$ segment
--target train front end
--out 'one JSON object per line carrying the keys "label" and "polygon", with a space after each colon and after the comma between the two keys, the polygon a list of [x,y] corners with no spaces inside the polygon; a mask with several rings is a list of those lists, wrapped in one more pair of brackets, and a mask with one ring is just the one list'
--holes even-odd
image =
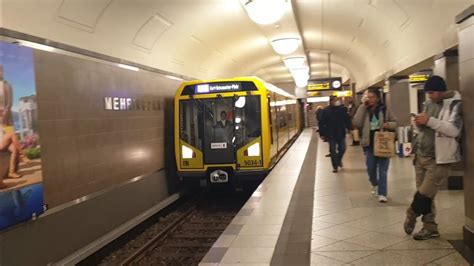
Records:
{"label": "train front end", "polygon": [[198,182],[202,185],[213,183],[239,183],[243,180],[261,179],[268,169],[269,165],[270,136],[268,123],[268,105],[266,91],[261,81],[255,78],[238,78],[240,79],[218,80],[206,82],[200,81],[184,82],[178,91],[175,100],[175,151],[179,180],[186,182]]}

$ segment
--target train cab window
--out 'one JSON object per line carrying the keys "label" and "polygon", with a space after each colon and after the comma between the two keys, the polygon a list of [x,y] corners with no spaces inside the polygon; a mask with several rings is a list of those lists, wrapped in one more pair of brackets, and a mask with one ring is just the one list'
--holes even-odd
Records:
{"label": "train cab window", "polygon": [[249,143],[255,139],[261,136],[261,115],[260,96],[243,96],[238,98],[235,102],[235,123],[234,132],[235,138],[234,145],[238,148],[242,147]]}
{"label": "train cab window", "polygon": [[234,125],[234,113],[233,98],[231,97],[226,98],[217,96],[217,98],[207,99],[202,100],[203,105],[204,129],[204,157],[205,163],[213,164],[222,163],[231,163],[235,161],[235,155],[232,144]]}
{"label": "train cab window", "polygon": [[180,134],[180,138],[185,141],[189,144],[198,149],[202,150],[203,134],[203,125],[202,121],[203,119],[202,110],[202,106],[198,101],[194,100],[185,100],[180,102],[180,118],[179,122]]}

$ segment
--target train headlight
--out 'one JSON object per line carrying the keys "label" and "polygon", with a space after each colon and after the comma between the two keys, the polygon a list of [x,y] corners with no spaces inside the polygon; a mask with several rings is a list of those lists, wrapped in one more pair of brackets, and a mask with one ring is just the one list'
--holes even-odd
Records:
{"label": "train headlight", "polygon": [[260,156],[260,143],[258,142],[251,145],[247,150],[247,154],[245,155],[250,156]]}
{"label": "train headlight", "polygon": [[246,98],[242,96],[240,96],[235,102],[235,107],[239,108],[243,108],[245,106],[246,102]]}
{"label": "train headlight", "polygon": [[187,147],[183,145],[182,146],[182,152],[181,152],[183,160],[184,159],[189,159],[193,158],[194,153],[193,150],[188,147]]}

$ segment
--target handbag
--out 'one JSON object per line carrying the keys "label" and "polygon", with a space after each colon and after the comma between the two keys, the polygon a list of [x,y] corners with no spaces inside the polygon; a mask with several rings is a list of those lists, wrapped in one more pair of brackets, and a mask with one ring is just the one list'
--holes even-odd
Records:
{"label": "handbag", "polygon": [[374,156],[378,157],[389,158],[393,157],[395,154],[395,134],[394,132],[384,131],[377,131],[376,133],[375,131],[374,142]]}
{"label": "handbag", "polygon": [[[374,139],[374,156],[379,157],[386,158],[390,158],[394,156],[395,156],[395,140],[396,136],[394,132],[386,131],[384,131],[381,127],[380,131],[375,132]],[[384,112],[383,117],[384,115],[384,122],[387,121],[387,112]]]}

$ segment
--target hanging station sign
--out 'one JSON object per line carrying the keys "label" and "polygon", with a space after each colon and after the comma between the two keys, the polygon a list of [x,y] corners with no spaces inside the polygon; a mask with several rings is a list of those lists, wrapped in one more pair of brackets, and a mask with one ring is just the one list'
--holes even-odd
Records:
{"label": "hanging station sign", "polygon": [[428,74],[420,74],[416,75],[410,75],[409,78],[409,82],[412,83],[422,83],[427,81],[427,79],[431,76]]}
{"label": "hanging station sign", "polygon": [[307,87],[308,92],[311,91],[335,90],[341,90],[342,88],[342,81],[341,77],[333,77],[335,78],[331,78],[319,79],[309,80],[309,83]]}

